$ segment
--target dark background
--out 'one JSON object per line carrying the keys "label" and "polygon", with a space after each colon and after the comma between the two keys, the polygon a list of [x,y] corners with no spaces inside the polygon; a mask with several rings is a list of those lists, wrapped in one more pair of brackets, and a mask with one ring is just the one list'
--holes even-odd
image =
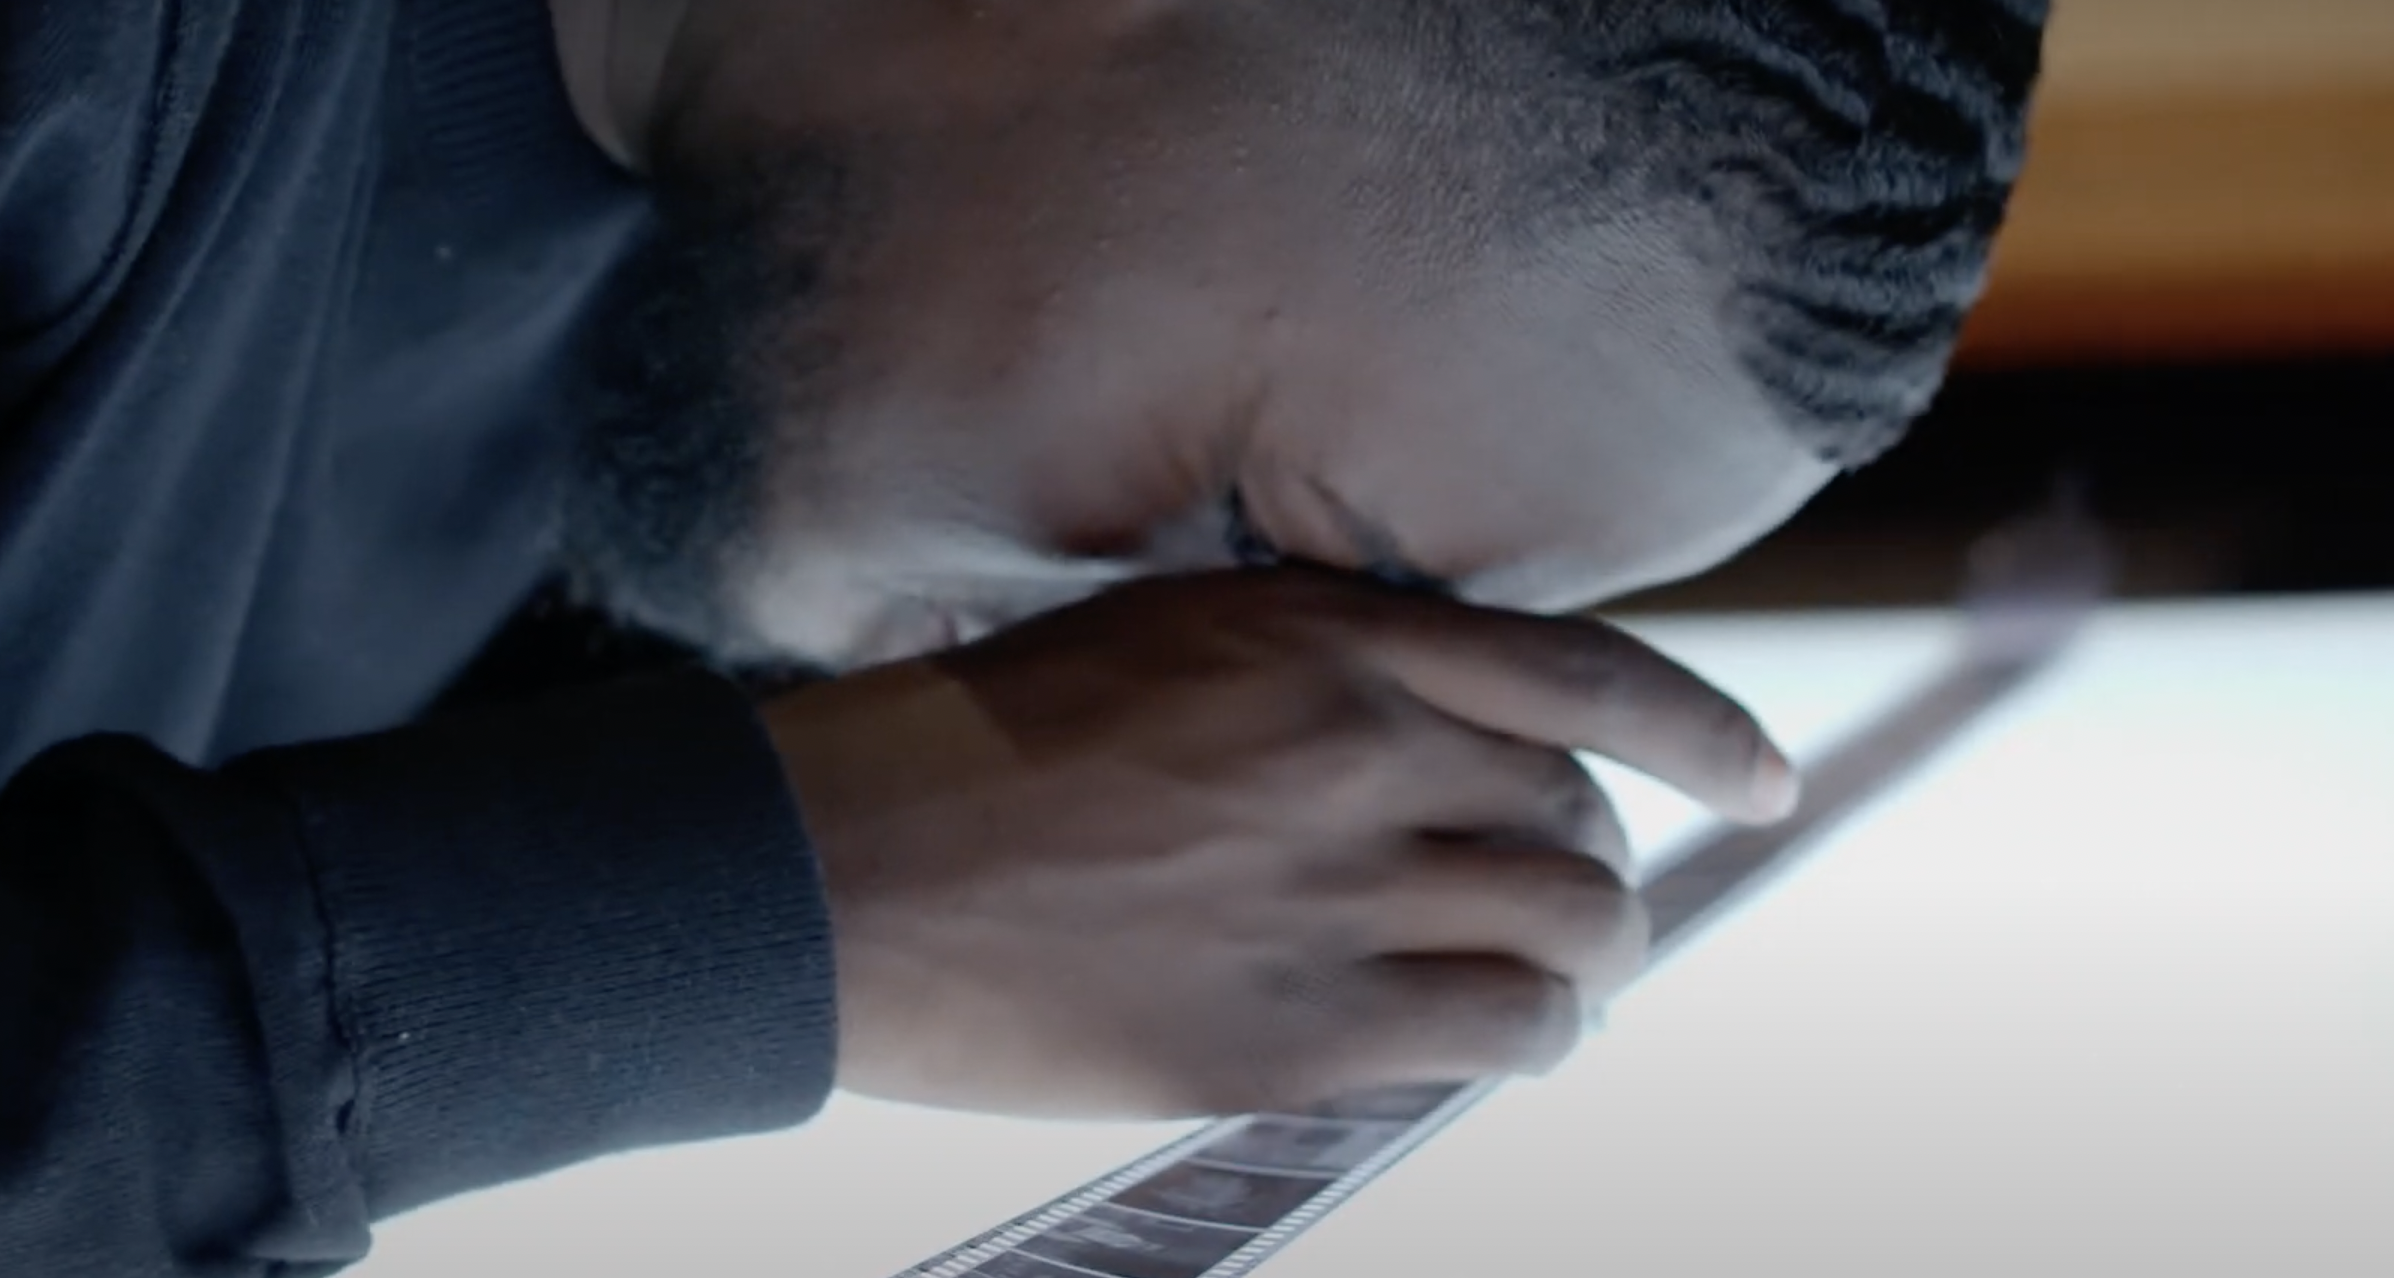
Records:
{"label": "dark background", "polygon": [[2394,590],[2394,356],[2319,360],[1967,372],[1957,376],[1932,414],[1884,461],[1841,482],[1776,536],[1705,578],[1629,600],[1624,610],[1733,610],[1938,604],[1953,597],[1965,547],[1990,526],[2036,503],[2065,472],[2083,476],[2121,557],[2121,593],[2137,598]]}

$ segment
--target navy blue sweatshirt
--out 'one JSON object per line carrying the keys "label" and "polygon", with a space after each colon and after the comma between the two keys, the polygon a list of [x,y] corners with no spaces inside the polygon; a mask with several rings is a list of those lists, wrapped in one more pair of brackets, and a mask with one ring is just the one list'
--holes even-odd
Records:
{"label": "navy blue sweatshirt", "polygon": [[567,108],[541,0],[5,0],[0,7],[0,1275],[293,1275],[331,1272],[365,1254],[373,1221],[440,1198],[639,1146],[786,1127],[812,1115],[830,1086],[834,1026],[828,928],[820,885],[778,763],[742,693],[704,672],[598,685],[454,717],[424,714],[548,572],[548,526],[593,295],[647,223],[643,197],[585,142]]}

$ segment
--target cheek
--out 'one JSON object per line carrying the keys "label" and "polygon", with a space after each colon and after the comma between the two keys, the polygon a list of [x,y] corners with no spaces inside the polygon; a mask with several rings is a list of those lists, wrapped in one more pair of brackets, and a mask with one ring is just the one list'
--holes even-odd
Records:
{"label": "cheek", "polygon": [[974,448],[990,491],[1002,494],[1010,533],[1061,558],[1126,559],[1146,555],[1155,540],[1218,502],[1231,480],[1233,409],[1225,407],[1218,382],[1154,357],[1143,339],[1127,341],[1120,331],[1090,333],[1010,386],[1002,417],[987,403],[958,407],[975,418]]}
{"label": "cheek", "polygon": [[921,294],[909,308],[929,317],[921,329],[897,333],[872,330],[870,366],[877,406],[842,411],[837,434],[859,439],[847,481],[878,487],[895,472],[935,477],[962,518],[1066,557],[1107,557],[1132,553],[1155,524],[1185,514],[1226,478],[1225,427],[1239,415],[1240,362],[1225,355],[1219,329],[1200,300],[1127,270],[1101,286],[1061,288],[1038,304],[1005,305],[962,285]]}

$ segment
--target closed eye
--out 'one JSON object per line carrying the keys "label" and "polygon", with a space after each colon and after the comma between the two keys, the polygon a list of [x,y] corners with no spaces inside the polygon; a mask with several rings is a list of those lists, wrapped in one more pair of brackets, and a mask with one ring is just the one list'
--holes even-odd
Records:
{"label": "closed eye", "polygon": [[1226,548],[1233,562],[1242,568],[1269,568],[1283,565],[1287,560],[1285,554],[1257,529],[1250,514],[1243,491],[1234,490],[1225,500],[1225,536]]}
{"label": "closed eye", "polygon": [[[1295,562],[1255,525],[1242,491],[1234,490],[1225,500],[1225,545],[1234,563],[1243,568],[1274,568]],[[1373,531],[1373,536],[1357,531],[1366,562],[1359,571],[1386,586],[1406,591],[1452,597],[1457,593],[1453,585],[1404,562],[1388,548],[1394,540]]]}

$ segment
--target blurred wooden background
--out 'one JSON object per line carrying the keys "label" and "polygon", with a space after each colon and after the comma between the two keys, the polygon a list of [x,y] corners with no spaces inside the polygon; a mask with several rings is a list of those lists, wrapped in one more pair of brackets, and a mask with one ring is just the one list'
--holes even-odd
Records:
{"label": "blurred wooden background", "polygon": [[1967,542],[2069,470],[2086,476],[2123,552],[2126,594],[2139,597],[2394,589],[2394,448],[2394,0],[2057,0],[2030,159],[1987,300],[1975,317],[1958,374],[1936,410],[1889,460],[1841,483],[1786,529],[1719,573],[1627,602],[1622,610],[1722,610],[1936,604],[1950,597]]}
{"label": "blurred wooden background", "polygon": [[2394,345],[2394,0],[2057,0],[2029,167],[2001,251],[1997,277],[1971,335],[1973,366],[2364,351]]}

